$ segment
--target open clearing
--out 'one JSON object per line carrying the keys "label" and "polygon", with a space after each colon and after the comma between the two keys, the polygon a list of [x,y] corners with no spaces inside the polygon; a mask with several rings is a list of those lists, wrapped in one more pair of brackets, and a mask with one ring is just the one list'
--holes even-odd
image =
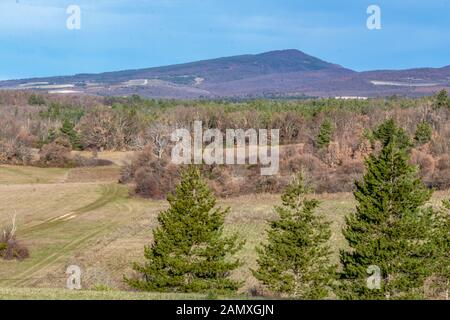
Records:
{"label": "open clearing", "polygon": [[[17,214],[18,236],[30,249],[31,257],[23,262],[0,260],[0,299],[25,299],[32,298],[53,299],[57,298],[70,299],[203,299],[204,295],[194,295],[121,292],[129,289],[123,282],[123,274],[132,275],[131,262],[143,260],[143,246],[150,243],[158,212],[167,207],[167,203],[130,197],[127,187],[116,183],[118,171],[116,166],[82,169],[48,169],[24,167],[0,166],[0,225],[6,223],[13,214]],[[247,241],[239,256],[245,264],[232,275],[245,281],[242,294],[258,284],[248,269],[256,267],[256,257],[255,248],[263,238],[266,220],[274,217],[273,206],[279,202],[279,196],[266,194],[220,200],[220,206],[231,206],[231,211],[226,221],[226,232],[236,232]],[[332,222],[332,244],[336,260],[338,250],[345,245],[340,231],[343,226],[345,215],[354,210],[354,202],[351,194],[320,195],[322,203],[320,208]],[[84,291],[76,293],[65,290],[67,276],[64,271],[71,264],[80,266],[83,271],[82,279]],[[434,201],[450,195],[449,191],[435,194]],[[111,291],[95,291],[96,288],[109,288]]]}

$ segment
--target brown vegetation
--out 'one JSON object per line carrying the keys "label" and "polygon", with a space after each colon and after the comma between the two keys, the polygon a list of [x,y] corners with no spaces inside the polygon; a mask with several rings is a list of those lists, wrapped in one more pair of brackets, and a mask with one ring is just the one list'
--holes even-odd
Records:
{"label": "brown vegetation", "polygon": [[[287,101],[216,102],[212,101],[170,101],[144,100],[136,96],[128,98],[114,98],[38,95],[28,92],[0,92],[0,163],[17,164],[33,164],[43,166],[95,166],[95,161],[69,156],[69,147],[58,142],[63,136],[79,143],[81,149],[95,151],[138,151],[131,164],[123,168],[121,182],[135,185],[136,194],[160,198],[168,191],[178,178],[178,170],[169,161],[171,148],[170,135],[174,128],[191,129],[195,120],[202,121],[205,129],[216,128],[223,132],[229,128],[279,129],[282,147],[279,176],[273,177],[260,177],[258,166],[242,165],[229,167],[223,166],[204,167],[203,171],[209,178],[211,187],[221,196],[259,192],[279,192],[294,173],[303,170],[318,193],[349,191],[353,188],[353,181],[363,174],[363,159],[376,148],[367,133],[387,118],[392,118],[413,138],[420,124],[426,123],[432,131],[432,141],[416,146],[412,155],[412,162],[419,166],[422,178],[431,187],[442,189],[450,187],[450,109],[436,106],[436,97],[413,99],[390,98],[361,101],[346,101],[330,99]],[[321,125],[328,120],[332,126],[331,142],[325,147],[319,148],[316,141]],[[64,120],[74,124],[70,137],[60,134]],[[32,161],[33,148],[40,149],[38,161]]]}
{"label": "brown vegetation", "polygon": [[3,229],[0,235],[0,257],[6,260],[11,260],[15,259],[22,260],[28,257],[29,255],[28,249],[21,243],[16,239],[16,232],[17,228],[16,223],[16,217],[13,215],[12,220],[10,225]]}

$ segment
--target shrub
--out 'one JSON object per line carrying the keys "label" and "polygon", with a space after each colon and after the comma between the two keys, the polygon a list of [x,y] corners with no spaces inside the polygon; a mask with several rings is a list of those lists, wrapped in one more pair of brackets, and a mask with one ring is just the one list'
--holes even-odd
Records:
{"label": "shrub", "polygon": [[108,108],[97,108],[84,115],[80,120],[81,121],[77,124],[77,128],[80,138],[80,142],[83,148],[89,150],[119,150],[124,148],[125,138],[122,131],[124,124],[119,124],[119,114]]}
{"label": "shrub", "polygon": [[450,155],[444,155],[440,157],[437,163],[437,168],[440,170],[450,170]]}
{"label": "shrub", "polygon": [[430,184],[436,167],[436,162],[432,156],[424,152],[417,150],[412,150],[411,155],[411,163],[418,166],[420,171],[419,170],[420,176],[424,182],[428,185]]}
{"label": "shrub", "polygon": [[0,164],[26,165],[30,163],[32,159],[32,153],[31,148],[28,147],[23,143],[17,140],[5,141],[0,140]]}
{"label": "shrub", "polygon": [[46,167],[67,167],[76,166],[71,156],[71,146],[69,141],[67,138],[59,137],[55,141],[50,143],[43,146],[39,153],[39,165]]}
{"label": "shrub", "polygon": [[440,170],[435,174],[431,185],[439,190],[446,190],[450,188],[450,169],[446,169],[444,170]]}
{"label": "shrub", "polygon": [[202,166],[202,174],[207,181],[210,187],[215,194],[222,197],[226,197],[230,196],[237,195],[244,191],[241,188],[240,180],[242,184],[244,180],[233,177],[233,169],[238,169],[228,166]]}
{"label": "shrub", "polygon": [[132,162],[124,167],[121,174],[120,182],[125,183],[134,182],[135,186],[135,193],[140,196],[158,199],[164,198],[171,191],[172,191],[179,178],[179,174],[177,166],[173,165],[168,157],[158,158],[154,153],[150,147],[146,147],[143,151],[138,153],[132,160]]}
{"label": "shrub", "polygon": [[29,253],[27,248],[21,243],[17,240],[15,234],[17,229],[16,224],[16,217],[14,216],[12,220],[11,224],[4,228],[0,235],[0,257],[6,260],[12,260],[14,259],[21,260],[25,259],[29,257]]}
{"label": "shrub", "polygon": [[313,155],[309,154],[302,155],[294,155],[291,157],[282,159],[281,165],[281,169],[287,171],[287,173],[297,173],[301,171],[304,171],[311,174],[315,172],[320,172],[326,169],[326,165]]}
{"label": "shrub", "polygon": [[28,99],[28,104],[32,106],[39,105],[37,106],[45,105],[45,99],[40,95],[35,94],[31,94]]}
{"label": "shrub", "polygon": [[439,190],[445,190],[450,188],[450,155],[442,155],[437,162],[435,171],[434,172],[433,178],[430,184],[434,187]]}

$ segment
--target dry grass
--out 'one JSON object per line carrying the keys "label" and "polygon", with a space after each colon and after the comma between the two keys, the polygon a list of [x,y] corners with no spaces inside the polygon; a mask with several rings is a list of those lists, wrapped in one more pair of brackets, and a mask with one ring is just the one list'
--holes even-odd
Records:
{"label": "dry grass", "polygon": [[[91,289],[100,285],[117,290],[128,290],[122,280],[124,274],[130,274],[132,261],[143,261],[143,246],[151,242],[151,231],[156,225],[158,212],[167,207],[167,202],[130,198],[127,187],[111,182],[106,183],[94,181],[89,182],[90,178],[95,179],[96,175],[86,175],[82,182],[65,182],[70,174],[66,169],[44,169],[21,167],[0,167],[0,224],[6,222],[13,210],[17,213],[18,227],[17,236],[24,241],[30,250],[31,257],[23,262],[11,261],[0,263],[0,298],[31,298],[37,294],[43,298],[73,298],[78,299],[115,298],[114,293],[108,294],[93,292],[78,295],[61,289],[65,287],[67,266],[73,264],[79,265],[83,271],[83,288]],[[226,221],[226,232],[236,232],[248,242],[238,256],[245,263],[233,276],[245,280],[244,292],[257,285],[248,268],[256,268],[256,258],[255,247],[264,239],[266,224],[266,220],[275,218],[273,206],[279,202],[279,195],[264,195],[246,196],[221,200],[219,205],[231,207],[231,212]],[[344,247],[345,243],[340,231],[343,227],[345,215],[354,210],[354,203],[351,194],[320,195],[322,201],[320,209],[332,223],[333,236],[331,243],[337,260],[338,249]],[[117,298],[139,298],[164,299],[172,296],[161,295],[135,296],[130,293],[118,294]],[[449,192],[436,194],[435,200],[449,196]],[[51,288],[56,290],[35,291],[35,288]],[[34,289],[13,289],[11,288],[34,288]]]}
{"label": "dry grass", "polygon": [[64,181],[66,177],[68,170],[59,168],[50,168],[45,170],[35,167],[19,167],[8,165],[0,165],[0,185],[25,184],[36,184],[55,183]]}
{"label": "dry grass", "polygon": [[61,289],[57,289],[15,288],[0,288],[0,298],[3,300],[66,300],[170,300],[174,299],[199,300],[205,299],[205,295],[186,294],[152,293],[142,293],[118,291],[73,291]]}
{"label": "dry grass", "polygon": [[120,178],[120,174],[121,168],[118,166],[112,165],[114,166],[90,167],[85,167],[75,168],[69,171],[66,182],[93,182],[91,181],[100,182],[118,182]]}
{"label": "dry grass", "polygon": [[[129,161],[135,152],[131,151],[104,151],[102,152],[98,152],[97,155],[98,159],[102,159],[111,161],[112,162],[116,165],[120,166]],[[88,158],[92,157],[92,152],[86,151],[73,151],[72,154],[75,155],[77,154],[82,156]]]}

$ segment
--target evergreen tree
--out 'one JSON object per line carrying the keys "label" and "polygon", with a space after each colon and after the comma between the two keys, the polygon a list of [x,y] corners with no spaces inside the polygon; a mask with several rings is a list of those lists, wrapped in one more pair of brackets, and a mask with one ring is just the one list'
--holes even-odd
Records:
{"label": "evergreen tree", "polygon": [[223,231],[224,219],[229,210],[216,208],[216,200],[211,191],[201,177],[200,171],[194,167],[190,167],[182,173],[181,183],[176,187],[174,194],[168,196],[170,208],[159,215],[158,219],[160,226],[153,231],[154,240],[152,245],[145,248],[145,257],[146,261],[145,265],[135,264],[133,269],[141,274],[143,278],[129,279],[125,278],[126,282],[136,289],[147,291],[191,292],[231,292],[237,290],[242,283],[230,279],[230,272],[240,266],[240,261],[232,259],[232,255],[242,247],[243,243],[237,241],[237,236],[223,237]]}
{"label": "evergreen tree", "polygon": [[252,270],[254,276],[272,291],[281,294],[304,299],[320,299],[328,296],[328,287],[331,282],[334,268],[330,263],[330,250],[328,244],[331,234],[328,222],[324,221],[324,217],[315,212],[319,204],[317,200],[308,198],[309,190],[305,187],[302,175],[299,175],[286,189],[282,197],[282,205],[274,207],[280,218],[270,223],[270,228],[268,232],[268,243],[257,249],[259,257],[258,262],[259,267],[256,271]]}
{"label": "evergreen tree", "polygon": [[412,146],[411,140],[405,131],[401,128],[397,127],[393,119],[390,119],[379,125],[377,129],[373,131],[372,136],[372,140],[378,140],[382,145],[384,147],[391,143],[394,138],[395,142],[398,148],[406,149]]}
{"label": "evergreen tree", "polygon": [[449,300],[450,280],[450,200],[444,200],[441,207],[438,211],[435,220],[435,244],[436,242],[435,252],[432,253],[436,260],[434,273],[436,282],[436,291],[441,297],[444,296],[446,300]]}
{"label": "evergreen tree", "polygon": [[[433,210],[423,209],[424,204],[430,199],[432,191],[427,189],[418,177],[416,168],[409,164],[409,157],[402,132],[389,121],[382,126],[384,134],[378,135],[382,140],[384,146],[379,155],[373,154],[366,159],[366,173],[362,180],[356,183],[355,197],[358,204],[355,212],[346,219],[347,226],[343,233],[351,250],[341,250],[340,259],[343,267],[339,295],[344,298],[352,299],[423,298],[424,280],[433,273],[434,263],[432,252],[436,250],[434,239],[434,223],[436,216]],[[377,266],[381,272],[380,289],[370,289],[367,284],[369,266]]]}
{"label": "evergreen tree", "polygon": [[37,105],[42,106],[40,105],[45,105],[45,101],[43,97],[41,95],[31,94],[28,99],[28,104],[33,106]]}
{"label": "evergreen tree", "polygon": [[74,128],[74,124],[70,121],[66,119],[63,123],[61,128],[60,129],[60,133],[66,136],[69,140],[74,150],[81,150],[81,146],[80,139],[78,135],[78,134]]}
{"label": "evergreen tree", "polygon": [[326,148],[330,144],[333,134],[333,127],[331,121],[327,120],[325,120],[322,124],[319,130],[319,133],[316,140],[318,148],[321,149]]}
{"label": "evergreen tree", "polygon": [[446,108],[444,107],[450,108],[450,99],[449,99],[447,90],[443,89],[436,95],[436,108]]}
{"label": "evergreen tree", "polygon": [[419,124],[415,133],[414,139],[418,145],[423,145],[431,141],[432,135],[432,130],[430,125],[426,122],[423,122]]}

